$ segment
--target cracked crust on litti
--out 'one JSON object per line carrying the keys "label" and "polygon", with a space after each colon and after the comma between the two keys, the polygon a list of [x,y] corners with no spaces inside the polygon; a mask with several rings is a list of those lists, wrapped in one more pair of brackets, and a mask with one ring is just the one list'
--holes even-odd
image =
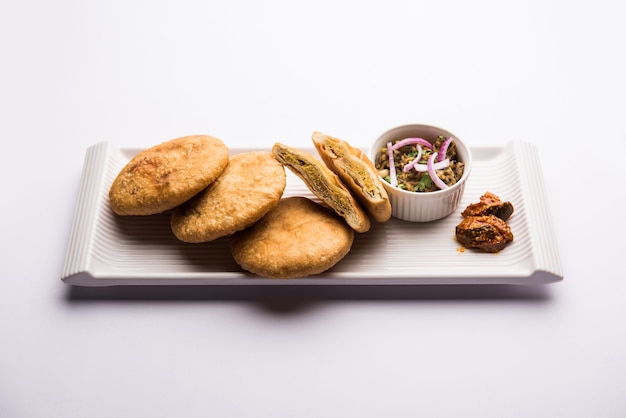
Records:
{"label": "cracked crust on litti", "polygon": [[293,196],[281,199],[277,206],[251,227],[236,233],[230,237],[231,252],[236,262],[245,270],[264,277],[279,279],[288,279],[308,276],[321,273],[334,266],[347,255],[351,248],[355,232],[336,213],[305,197]]}

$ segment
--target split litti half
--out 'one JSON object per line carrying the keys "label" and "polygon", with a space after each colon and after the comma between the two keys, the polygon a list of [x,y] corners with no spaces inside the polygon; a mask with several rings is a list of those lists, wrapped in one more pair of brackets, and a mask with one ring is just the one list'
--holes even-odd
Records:
{"label": "split litti half", "polygon": [[320,161],[307,152],[276,142],[272,149],[274,156],[294,173],[303,180],[311,192],[343,218],[356,232],[363,233],[370,229],[371,223],[369,218],[363,209],[337,175],[333,172]]}
{"label": "split litti half", "polygon": [[312,140],[321,158],[330,169],[335,172],[363,206],[374,221],[385,222],[391,218],[392,210],[388,195],[374,165],[364,152],[357,148],[353,147],[345,141],[319,132],[314,132]]}

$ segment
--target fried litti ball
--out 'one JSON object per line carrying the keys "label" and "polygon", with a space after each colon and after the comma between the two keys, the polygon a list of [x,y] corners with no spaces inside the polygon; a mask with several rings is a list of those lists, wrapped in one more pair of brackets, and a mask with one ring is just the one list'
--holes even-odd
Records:
{"label": "fried litti ball", "polygon": [[142,151],[133,157],[122,169],[114,180],[109,191],[109,200],[112,210],[119,215],[149,215],[161,213],[177,207],[204,189],[218,177],[226,167],[229,157],[228,148],[220,139],[205,135],[193,135],[170,140]]}
{"label": "fried litti ball", "polygon": [[181,241],[192,243],[200,243],[207,242],[230,235],[251,225],[257,221],[278,204],[286,186],[286,174],[283,165],[277,161],[270,152],[256,151],[233,155],[226,168],[216,181],[189,201],[173,210],[170,224],[174,235]]}
{"label": "fried litti ball", "polygon": [[355,232],[344,220],[331,210],[305,197],[293,196],[281,199],[277,206],[254,225],[231,236],[230,243],[231,252],[236,262],[245,270],[264,277],[279,279],[289,279],[322,273],[334,266],[347,255],[351,248]]}

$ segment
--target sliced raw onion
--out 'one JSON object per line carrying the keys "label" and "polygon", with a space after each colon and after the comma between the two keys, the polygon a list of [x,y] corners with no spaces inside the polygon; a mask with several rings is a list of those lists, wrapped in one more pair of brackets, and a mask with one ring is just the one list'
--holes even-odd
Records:
{"label": "sliced raw onion", "polygon": [[419,144],[428,148],[432,149],[433,145],[429,142],[426,140],[422,138],[406,138],[399,141],[395,144],[392,146],[393,150],[396,150],[407,145],[415,144]]}
{"label": "sliced raw onion", "polygon": [[437,157],[438,153],[432,153],[427,162],[427,167],[430,178],[439,189],[447,189],[448,187],[437,175],[434,166],[434,161]]}
{"label": "sliced raw onion", "polygon": [[393,152],[394,150],[391,142],[387,142],[387,146],[389,162],[390,182],[391,186],[396,187],[398,186],[396,174],[396,170],[394,157]]}
{"label": "sliced raw onion", "polygon": [[[436,170],[441,170],[446,168],[450,166],[450,160],[446,158],[445,160],[437,162],[433,164],[433,168]],[[427,164],[415,164],[413,168],[417,171],[420,172],[427,172],[428,168]]]}
{"label": "sliced raw onion", "polygon": [[406,165],[404,166],[403,170],[406,172],[410,171],[416,164],[418,164],[422,157],[423,151],[423,147],[419,144],[418,143],[416,147],[418,151],[416,158]]}
{"label": "sliced raw onion", "polygon": [[438,161],[441,161],[445,159],[446,158],[446,154],[450,144],[452,141],[452,137],[450,137],[442,143],[439,154]]}

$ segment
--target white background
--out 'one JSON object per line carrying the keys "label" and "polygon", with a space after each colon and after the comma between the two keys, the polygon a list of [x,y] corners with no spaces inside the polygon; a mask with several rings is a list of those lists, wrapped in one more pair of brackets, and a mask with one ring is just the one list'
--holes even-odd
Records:
{"label": "white background", "polygon": [[[202,417],[626,417],[626,277],[624,273],[624,153],[626,149],[626,30],[618,1],[388,1],[384,2],[304,1],[41,1],[0,2],[0,135],[2,139],[0,274],[0,417]],[[106,139],[122,147],[146,147],[186,134],[203,133],[221,137],[230,147],[270,147],[275,141],[307,146],[315,129],[364,146],[388,128],[407,123],[430,123],[449,129],[473,146],[502,146],[514,138],[538,144],[565,276],[564,281],[543,287],[314,288],[246,289],[179,288],[73,289],[60,279],[86,147]]]}

